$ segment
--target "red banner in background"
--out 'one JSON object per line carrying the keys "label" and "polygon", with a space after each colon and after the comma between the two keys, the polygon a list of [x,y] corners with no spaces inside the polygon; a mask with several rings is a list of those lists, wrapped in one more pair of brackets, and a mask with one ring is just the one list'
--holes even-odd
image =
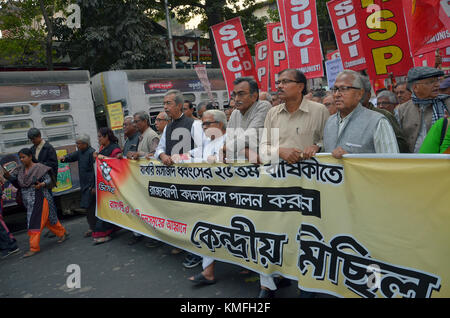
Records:
{"label": "red banner in background", "polygon": [[278,78],[278,73],[285,69],[289,67],[288,64],[286,49],[284,42],[285,40],[282,27],[280,23],[270,23],[266,25],[267,29],[268,44],[269,50],[269,57],[270,83],[271,91],[275,92],[277,90],[275,82]]}
{"label": "red banner in background", "polygon": [[268,92],[269,86],[269,54],[268,41],[266,40],[255,44],[255,62],[256,66],[257,78],[259,85],[259,89],[262,91]]}
{"label": "red banner in background", "polygon": [[357,22],[356,15],[352,0],[334,0],[327,2],[327,5],[335,36],[344,69],[350,69],[356,71],[360,71],[367,68],[362,45],[360,33]]}
{"label": "red banner in background", "polygon": [[406,75],[413,64],[406,35],[406,28],[404,20],[402,2],[398,0],[353,0],[361,36],[361,40],[367,67],[369,77],[372,79],[387,78],[391,72],[395,76],[399,76]]}
{"label": "red banner in background", "polygon": [[252,56],[247,44],[243,45],[235,48],[238,55],[239,59],[242,69],[242,76],[248,77],[252,77],[256,80],[257,80],[257,76],[255,67]]}
{"label": "red banner in background", "polygon": [[324,73],[322,64],[323,58],[320,41],[319,34],[316,4],[316,0],[293,1],[277,0],[279,9],[280,19],[284,31],[286,48],[289,64],[289,68],[296,68],[303,72],[308,79],[312,78],[323,77]]}
{"label": "red banner in background", "polygon": [[338,58],[340,58],[340,54],[339,50],[335,50],[335,51],[330,52],[326,54],[326,60],[332,60]]}
{"label": "red banner in background", "polygon": [[222,73],[227,86],[228,93],[231,94],[233,87],[233,82],[237,77],[242,77],[244,73],[236,48],[246,45],[246,41],[241,22],[240,17],[237,17],[211,27],[215,43],[215,46],[221,67]]}
{"label": "red banner in background", "polygon": [[409,39],[412,55],[416,56],[422,54],[444,47],[450,46],[450,32],[449,28],[450,20],[450,1],[446,0],[420,0],[415,1],[411,0],[402,0],[403,4],[404,14],[408,29]]}
{"label": "red banner in background", "polygon": [[436,56],[434,51],[433,51],[417,55],[413,58],[415,67],[422,66],[434,67],[435,66]]}

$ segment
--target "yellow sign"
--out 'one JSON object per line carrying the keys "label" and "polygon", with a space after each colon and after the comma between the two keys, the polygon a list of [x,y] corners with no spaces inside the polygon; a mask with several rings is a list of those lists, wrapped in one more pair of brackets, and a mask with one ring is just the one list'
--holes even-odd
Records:
{"label": "yellow sign", "polygon": [[[58,162],[58,166],[57,183],[56,187],[52,190],[55,193],[64,191],[68,190],[72,188],[72,183],[71,176],[70,167],[68,163],[64,163]],[[58,158],[63,157],[67,155],[67,151],[66,149],[62,149],[60,150],[56,150]]]}
{"label": "yellow sign", "polygon": [[450,297],[450,255],[448,245],[450,241],[450,215],[448,205],[450,178],[450,156],[441,155],[438,159],[410,158],[348,158],[337,160],[330,156],[321,156],[294,164],[262,165],[240,164],[231,165],[183,164],[163,167],[158,161],[134,161],[111,159],[97,162],[97,216],[107,221],[168,243],[191,252],[238,265],[260,273],[281,275],[298,281],[299,287],[308,291],[328,293],[340,297]]}
{"label": "yellow sign", "polygon": [[123,129],[124,116],[123,115],[122,104],[119,102],[115,103],[109,104],[106,106],[107,110],[110,126],[112,130],[119,130]]}

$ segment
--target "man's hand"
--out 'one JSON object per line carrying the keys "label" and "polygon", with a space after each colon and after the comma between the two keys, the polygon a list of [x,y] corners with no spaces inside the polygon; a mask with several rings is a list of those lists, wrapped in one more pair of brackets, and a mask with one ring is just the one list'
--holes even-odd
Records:
{"label": "man's hand", "polygon": [[248,148],[245,148],[244,150],[245,154],[245,158],[251,163],[256,164],[261,164],[261,161],[257,153],[257,152],[254,151]]}
{"label": "man's hand", "polygon": [[319,146],[315,145],[313,145],[308,147],[303,150],[303,159],[310,159],[310,158],[315,156],[318,151],[320,150]]}
{"label": "man's hand", "polygon": [[343,147],[339,147],[334,150],[333,149],[332,156],[337,159],[342,159],[344,154],[345,154],[349,153],[342,148]]}
{"label": "man's hand", "polygon": [[280,158],[285,160],[286,161],[290,164],[296,163],[297,162],[301,160],[304,156],[301,150],[300,150],[296,148],[279,148],[279,154]]}
{"label": "man's hand", "polygon": [[160,156],[160,159],[163,164],[169,166],[173,164],[174,164],[174,163],[171,158],[171,157],[167,155],[164,153],[163,152]]}

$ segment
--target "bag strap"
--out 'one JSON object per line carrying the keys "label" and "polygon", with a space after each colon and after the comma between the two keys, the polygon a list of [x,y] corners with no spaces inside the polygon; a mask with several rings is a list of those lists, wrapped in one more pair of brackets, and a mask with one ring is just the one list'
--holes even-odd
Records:
{"label": "bag strap", "polygon": [[439,145],[441,146],[445,137],[447,130],[448,123],[448,119],[445,117],[444,117],[442,130],[441,132],[440,143]]}

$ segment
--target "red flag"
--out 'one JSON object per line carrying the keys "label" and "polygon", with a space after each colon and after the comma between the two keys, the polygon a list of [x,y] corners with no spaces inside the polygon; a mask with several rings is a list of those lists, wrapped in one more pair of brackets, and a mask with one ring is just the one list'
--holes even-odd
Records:
{"label": "red flag", "polygon": [[402,2],[398,0],[353,0],[359,27],[361,34],[361,40],[366,60],[367,69],[369,77],[373,79],[386,78],[391,72],[395,76],[401,76],[406,75],[413,65],[406,33],[406,29],[404,21]]}
{"label": "red flag", "polygon": [[336,50],[326,54],[326,60],[332,60],[338,58],[340,58],[340,54],[339,50]]}
{"label": "red flag", "polygon": [[[444,47],[450,46],[450,34],[449,30],[450,18],[450,1],[432,0],[403,0],[404,13],[407,24],[411,51],[414,56],[426,53]],[[442,15],[443,20],[440,19]]]}
{"label": "red flag", "polygon": [[352,0],[334,0],[327,2],[327,6],[335,35],[340,54],[344,68],[358,71],[366,69],[366,63],[362,46],[362,42],[360,40],[360,32],[358,28],[355,11]]}
{"label": "red flag", "polygon": [[287,68],[288,68],[288,61],[286,52],[286,48],[284,42],[285,40],[282,27],[280,23],[270,23],[266,25],[267,29],[268,42],[269,52],[269,60],[270,82],[271,91],[277,91],[276,87],[275,82],[278,78],[278,73]]}
{"label": "red flag", "polygon": [[230,95],[233,90],[233,81],[237,78],[243,76],[243,68],[236,50],[236,48],[247,44],[241,23],[240,17],[237,17],[211,27],[215,43],[215,47],[218,55],[222,73],[226,83],[228,92]]}
{"label": "red flag", "polygon": [[308,79],[311,78],[323,77],[324,73],[322,64],[323,58],[319,36],[316,4],[316,0],[302,1],[295,1],[277,0],[279,9],[280,19],[283,29],[286,41],[285,42],[289,64],[289,68],[296,68],[303,72]]}
{"label": "red flag", "polygon": [[269,55],[268,40],[264,40],[255,44],[255,63],[257,75],[257,79],[259,83],[259,87],[261,91],[267,92],[269,88]]}

